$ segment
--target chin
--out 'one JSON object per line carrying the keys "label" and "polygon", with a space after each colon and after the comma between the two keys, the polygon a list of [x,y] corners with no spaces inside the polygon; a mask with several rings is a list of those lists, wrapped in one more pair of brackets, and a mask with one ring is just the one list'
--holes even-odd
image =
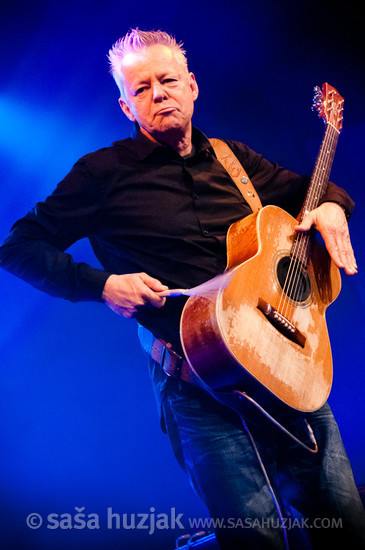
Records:
{"label": "chin", "polygon": [[161,132],[166,132],[174,130],[183,130],[186,128],[186,124],[183,121],[179,120],[168,120],[170,121],[165,121],[165,123],[160,125],[162,126],[157,130]]}

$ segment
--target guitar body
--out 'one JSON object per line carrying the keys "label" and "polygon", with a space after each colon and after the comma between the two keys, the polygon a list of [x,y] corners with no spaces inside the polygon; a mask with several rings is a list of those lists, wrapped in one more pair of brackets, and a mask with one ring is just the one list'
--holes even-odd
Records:
{"label": "guitar body", "polygon": [[341,286],[339,270],[334,265],[324,247],[316,241],[312,242],[311,257],[307,270],[301,267],[295,278],[297,289],[285,288],[284,282],[290,268],[290,253],[296,233],[293,228],[298,222],[285,211],[275,206],[268,206],[235,223],[230,227],[227,237],[228,269],[236,268],[228,286],[220,290],[211,297],[193,296],[188,299],[181,318],[181,338],[184,351],[190,367],[203,386],[215,392],[230,390],[244,391],[263,406],[279,403],[304,412],[316,410],[324,404],[330,392],[332,381],[332,357],[325,317],[326,307],[338,297]]}

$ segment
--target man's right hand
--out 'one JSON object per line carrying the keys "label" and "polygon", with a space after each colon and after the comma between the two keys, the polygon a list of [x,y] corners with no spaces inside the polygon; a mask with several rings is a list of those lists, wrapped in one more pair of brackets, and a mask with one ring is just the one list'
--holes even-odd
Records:
{"label": "man's right hand", "polygon": [[141,306],[152,305],[159,308],[165,304],[166,298],[161,297],[156,293],[169,289],[158,280],[143,272],[141,273],[118,275],[110,275],[105,284],[102,297],[106,304],[114,311],[118,314],[128,318],[133,318]]}

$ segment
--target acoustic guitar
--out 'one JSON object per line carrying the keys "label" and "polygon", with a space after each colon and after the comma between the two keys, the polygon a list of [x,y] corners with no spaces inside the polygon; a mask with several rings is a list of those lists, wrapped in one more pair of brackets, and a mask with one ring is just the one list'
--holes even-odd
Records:
{"label": "acoustic guitar", "polygon": [[325,315],[328,305],[334,301],[340,292],[341,280],[339,270],[332,262],[324,246],[314,238],[313,232],[296,234],[294,228],[307,212],[317,207],[326,189],[342,123],[344,100],[334,88],[326,83],[321,88],[315,87],[314,107],[327,125],[302,209],[297,220],[281,208],[274,206],[267,206],[232,225],[227,233],[227,270],[235,269],[228,285],[209,296],[191,296],[185,305],[181,320],[181,338],[184,351],[191,370],[202,386],[215,392],[223,392],[230,389],[241,390],[264,406],[277,403],[305,412],[318,410],[327,400],[332,384],[332,356]]}

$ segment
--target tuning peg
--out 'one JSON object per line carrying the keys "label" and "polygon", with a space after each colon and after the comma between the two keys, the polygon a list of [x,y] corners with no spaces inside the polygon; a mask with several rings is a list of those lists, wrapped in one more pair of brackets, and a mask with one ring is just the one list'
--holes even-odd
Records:
{"label": "tuning peg", "polygon": [[315,86],[314,89],[314,95],[313,100],[312,111],[320,111],[322,108],[323,100],[323,96],[321,88],[319,86]]}
{"label": "tuning peg", "polygon": [[318,86],[317,85],[314,89],[314,94],[313,103],[321,103],[323,95],[320,87]]}
{"label": "tuning peg", "polygon": [[323,105],[322,100],[323,99],[319,99],[317,100],[313,100],[313,104],[311,108],[312,111],[319,111],[321,110]]}

